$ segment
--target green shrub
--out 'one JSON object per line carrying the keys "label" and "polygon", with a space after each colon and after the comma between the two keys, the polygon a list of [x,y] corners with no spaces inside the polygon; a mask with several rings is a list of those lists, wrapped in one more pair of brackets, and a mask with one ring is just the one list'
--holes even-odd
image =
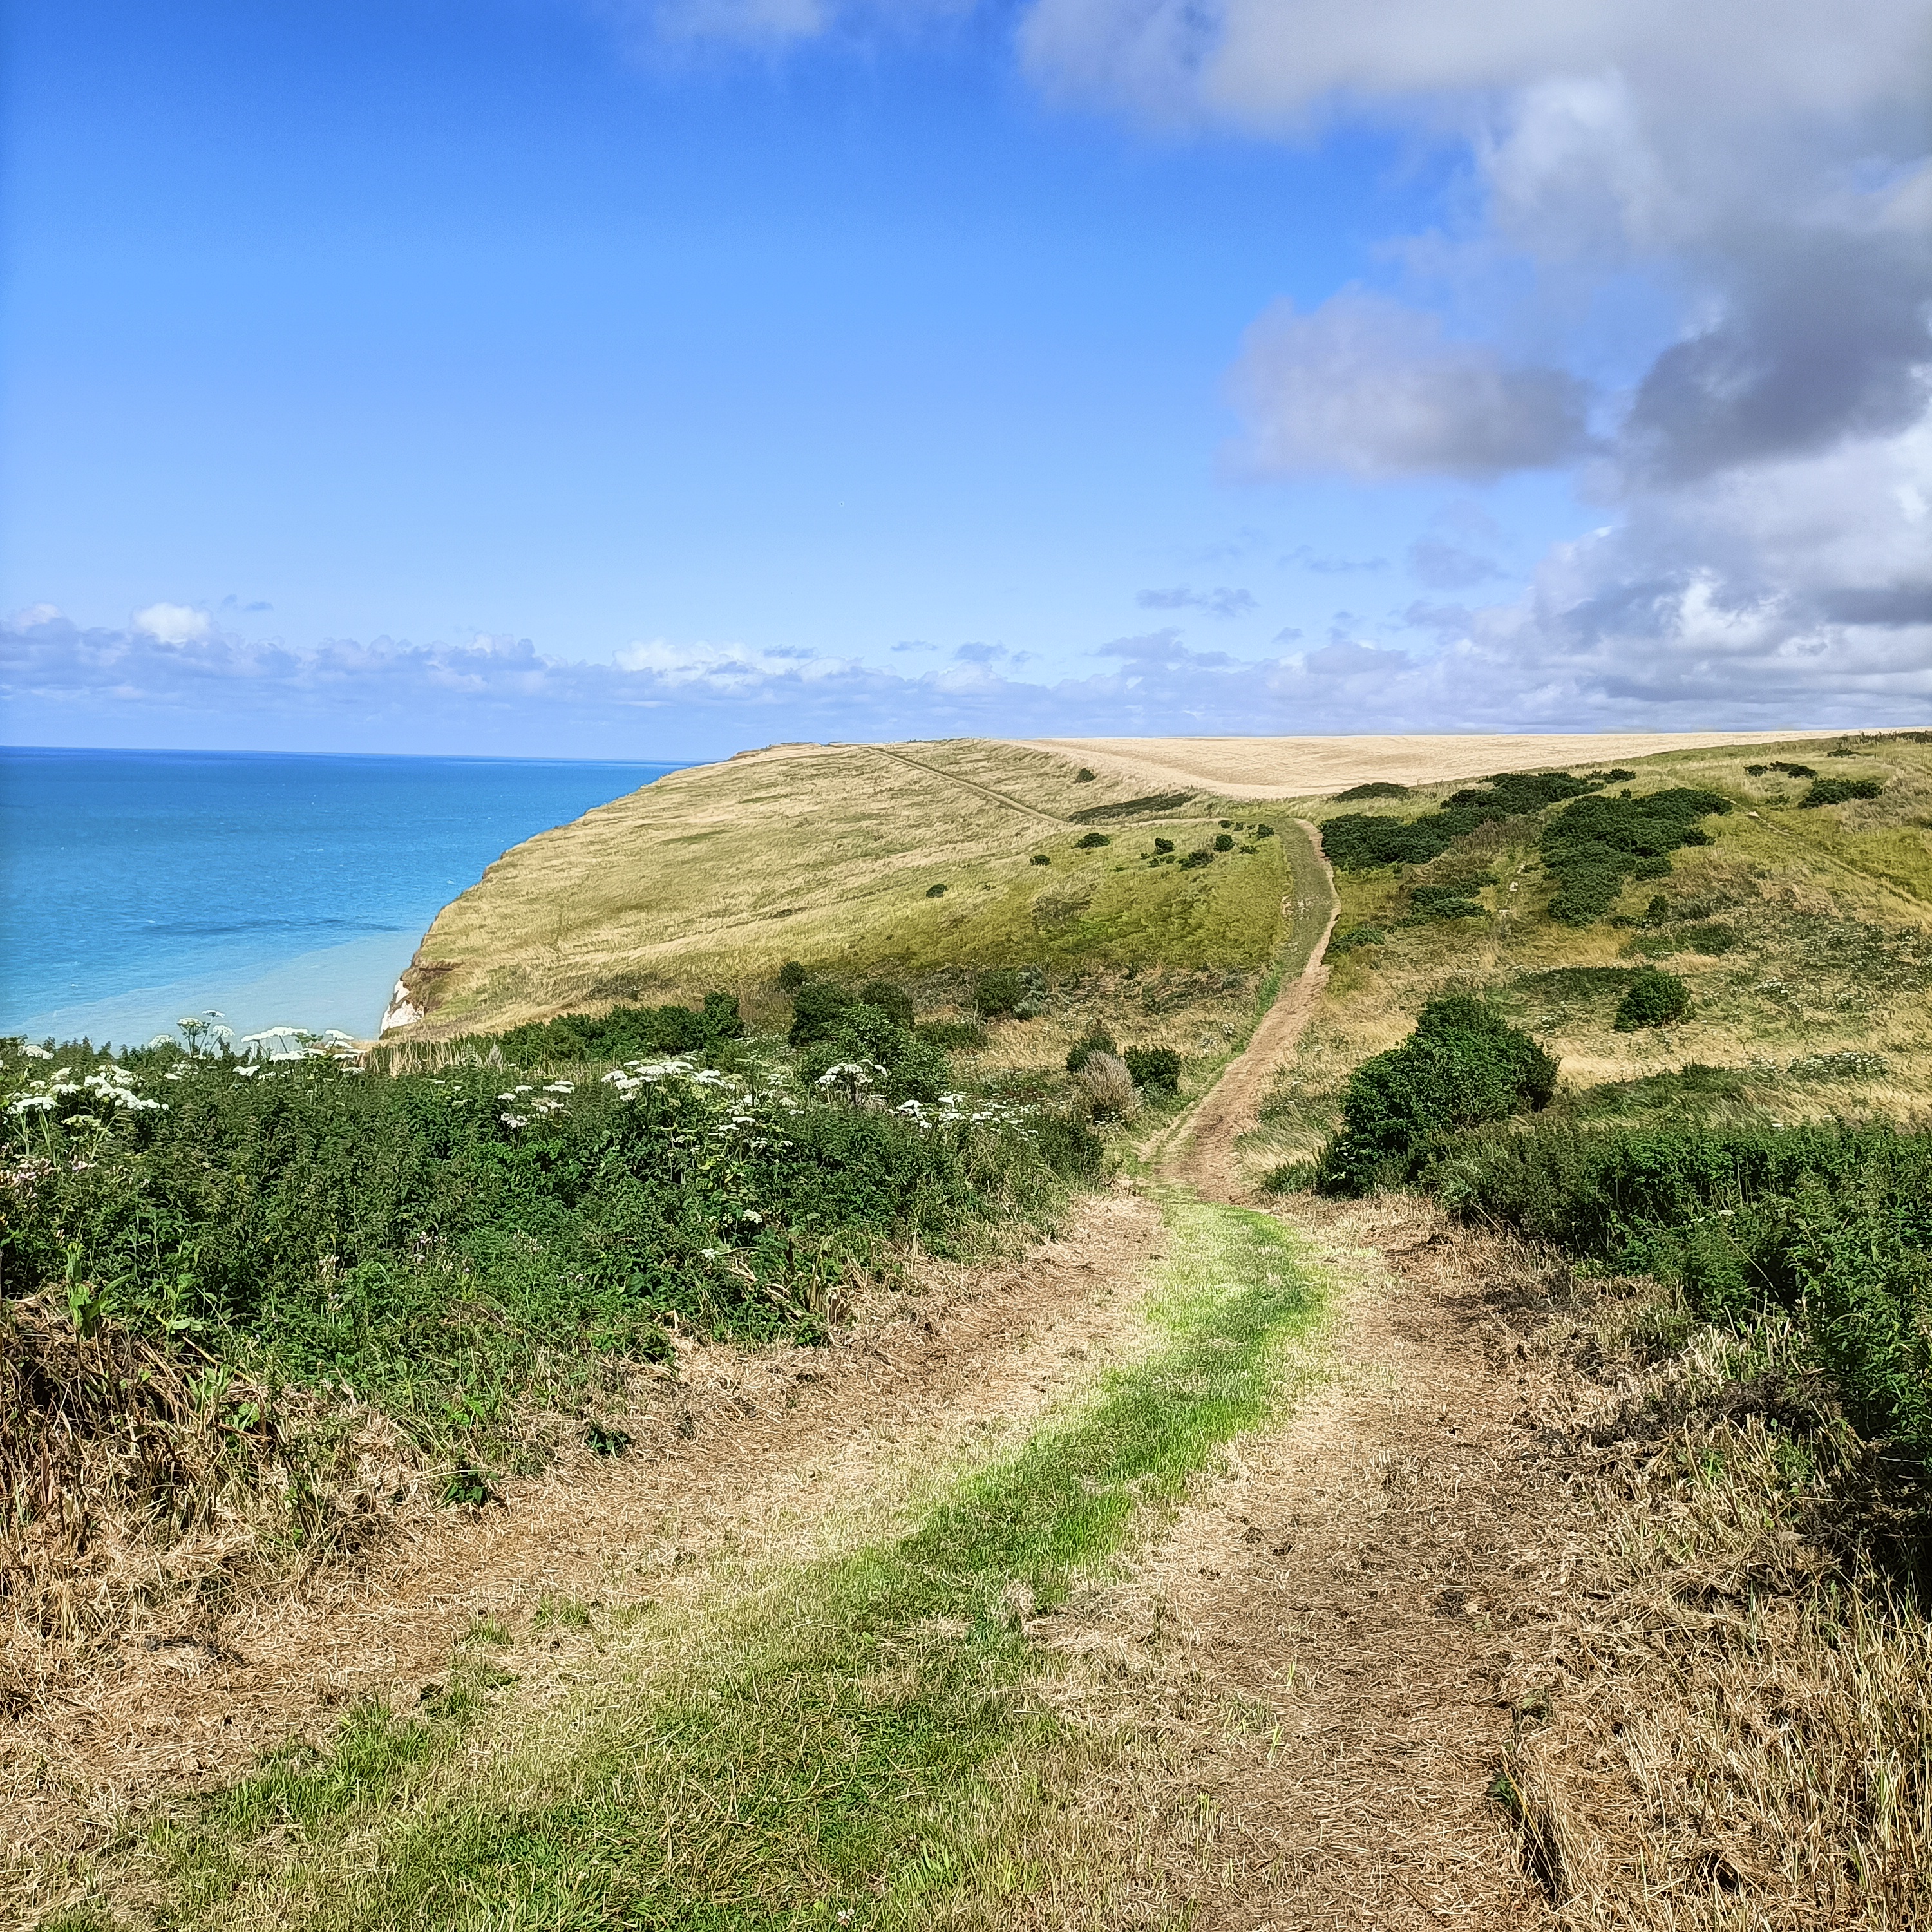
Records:
{"label": "green shrub", "polygon": [[1411,888],[1409,899],[1412,914],[1417,920],[1450,920],[1463,918],[1487,916],[1486,908],[1479,902],[1468,896],[1468,886],[1419,884]]}
{"label": "green shrub", "polygon": [[1235,841],[1228,832],[1223,832],[1216,833],[1211,842],[1213,850],[1219,854],[1234,850]]}
{"label": "green shrub", "polygon": [[1330,941],[1327,951],[1330,955],[1340,955],[1364,946],[1381,946],[1387,944],[1387,934],[1382,928],[1366,924],[1336,934]]}
{"label": "green shrub", "polygon": [[1706,1319],[1748,1322],[1768,1304],[1795,1314],[1860,1428],[1898,1439],[1923,1462],[1932,1456],[1932,1136],[1883,1129],[1606,1130],[1543,1124],[1531,1133],[1484,1132],[1442,1146],[1423,1179],[1455,1213],[1487,1225],[1502,1225],[1628,1273],[1649,1274],[1682,1285],[1694,1309]]}
{"label": "green shrub", "polygon": [[902,1028],[910,1030],[915,1024],[915,1007],[909,993],[896,983],[875,979],[861,986],[856,996],[858,1001],[884,1012]]}
{"label": "green shrub", "polygon": [[1069,1052],[1065,1063],[1066,1070],[1071,1073],[1080,1071],[1092,1053],[1097,1052],[1114,1054],[1116,1050],[1115,1041],[1105,1027],[1096,1024]]}
{"label": "green shrub", "polygon": [[1175,849],[1174,841],[1165,838],[1156,837],[1153,842],[1153,849],[1156,854],[1172,854]]}
{"label": "green shrub", "polygon": [[1097,775],[1090,769],[1082,766],[1076,772],[1074,782],[1081,783],[1094,782]]}
{"label": "green shrub", "polygon": [[1087,850],[1095,849],[1108,845],[1112,842],[1109,836],[1096,830],[1090,830],[1076,842],[1076,849]]}
{"label": "green shrub", "polygon": [[1616,1031],[1627,1032],[1668,1025],[1682,1019],[1690,1009],[1690,990],[1687,982],[1676,975],[1648,967],[1635,971],[1617,1008],[1613,1022]]}
{"label": "green shrub", "polygon": [[948,890],[947,884],[942,883],[930,885],[926,890],[926,896],[931,898],[944,896]]}
{"label": "green shrub", "polygon": [[1437,811],[1407,820],[1357,814],[1341,815],[1322,821],[1322,847],[1332,866],[1342,871],[1363,871],[1394,863],[1422,864],[1442,855],[1455,841],[1495,820],[1535,812],[1594,790],[1594,782],[1553,772],[1534,774],[1499,774],[1482,787],[1460,789]]}
{"label": "green shrub", "polygon": [[1730,812],[1731,803],[1717,794],[1694,788],[1677,788],[1638,797],[1589,795],[1568,805],[1545,827],[1539,842],[1544,866],[1558,882],[1550,906],[1551,916],[1562,922],[1582,926],[1612,910],[1627,879],[1664,876],[1671,870],[1666,854],[1682,847],[1712,842],[1695,822],[1700,817]]}
{"label": "green shrub", "polygon": [[495,1036],[476,1036],[457,1043],[494,1048],[505,1062],[518,1066],[546,1061],[617,1060],[667,1054],[710,1057],[724,1043],[742,1038],[746,1030],[735,997],[722,992],[707,992],[700,1010],[672,1004],[655,1007],[617,1006],[602,1016],[572,1015],[519,1027]]}
{"label": "green shrub", "polygon": [[854,995],[843,986],[829,980],[812,979],[798,988],[793,994],[793,1016],[788,1038],[794,1046],[806,1046],[829,1037],[846,1009],[854,1004]]}
{"label": "green shrub", "polygon": [[1276,836],[1272,827],[1264,824],[1258,824],[1255,829],[1255,835],[1257,839],[1268,838]]}
{"label": "green shrub", "polygon": [[812,976],[808,970],[800,962],[794,959],[785,962],[780,968],[777,977],[777,984],[781,990],[788,994],[794,993]]}
{"label": "green shrub", "polygon": [[1802,808],[1814,808],[1857,800],[1874,800],[1882,795],[1883,782],[1873,778],[1821,778],[1815,779],[1799,803]]}
{"label": "green shrub", "polygon": [[1647,904],[1645,916],[1647,923],[1660,924],[1667,922],[1671,916],[1670,902],[1666,895],[1652,895]]}
{"label": "green shrub", "polygon": [[1002,968],[982,972],[975,984],[974,1003],[976,1012],[987,1018],[1011,1016],[1035,989],[1030,977],[1024,970],[1016,968]]}
{"label": "green shrub", "polygon": [[1177,1093],[1181,1071],[1180,1058],[1174,1050],[1164,1048],[1128,1048],[1120,1055],[1136,1085],[1150,1090]]}
{"label": "green shrub", "polygon": [[1032,856],[1030,862],[1034,865],[1039,866],[1049,865],[1051,862],[1050,855],[1044,854],[1036,854]]}
{"label": "green shrub", "polygon": [[1179,869],[1197,869],[1212,862],[1213,853],[1207,849],[1197,848],[1186,854],[1179,862]]}
{"label": "green shrub", "polygon": [[941,1051],[874,1004],[855,1001],[842,1011],[829,1034],[800,1054],[800,1071],[803,1080],[814,1083],[832,1067],[855,1063],[867,1070],[872,1090],[895,1107],[908,1100],[933,1105],[946,1086],[950,1074]]}
{"label": "green shrub", "polygon": [[1486,1003],[1473,997],[1452,994],[1426,1005],[1408,1042],[1359,1065],[1343,1092],[1341,1129],[1324,1149],[1318,1163],[1319,1184],[1325,1192],[1355,1195],[1407,1178],[1438,1140],[1447,1134],[1546,1106],[1554,1090],[1558,1064],[1526,1034],[1510,1027]]}
{"label": "green shrub", "polygon": [[1407,797],[1411,795],[1411,788],[1391,782],[1376,781],[1356,785],[1335,794],[1336,802],[1343,802]]}
{"label": "green shrub", "polygon": [[920,1039],[942,1050],[958,1049],[982,1050],[989,1043],[986,1027],[976,1022],[930,1021],[920,1022],[914,1030]]}

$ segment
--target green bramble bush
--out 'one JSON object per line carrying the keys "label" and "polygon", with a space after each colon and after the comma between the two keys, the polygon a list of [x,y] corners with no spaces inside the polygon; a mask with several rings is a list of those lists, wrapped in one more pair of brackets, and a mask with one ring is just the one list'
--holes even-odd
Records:
{"label": "green bramble bush", "polygon": [[1110,836],[1100,832],[1090,830],[1075,842],[1076,849],[1086,850],[1095,849],[1108,845],[1111,842]]}
{"label": "green bramble bush", "polygon": [[1852,801],[1874,800],[1880,796],[1884,788],[1882,781],[1870,778],[1841,778],[1828,777],[1816,778],[1799,802],[1802,808],[1815,808]]}
{"label": "green bramble bush", "polygon": [[1229,832],[1222,832],[1216,833],[1211,842],[1212,848],[1215,852],[1228,852],[1234,849],[1236,842]]}
{"label": "green bramble bush", "polygon": [[1181,1068],[1180,1056],[1173,1050],[1164,1048],[1127,1048],[1120,1055],[1137,1087],[1172,1094],[1178,1092]]}

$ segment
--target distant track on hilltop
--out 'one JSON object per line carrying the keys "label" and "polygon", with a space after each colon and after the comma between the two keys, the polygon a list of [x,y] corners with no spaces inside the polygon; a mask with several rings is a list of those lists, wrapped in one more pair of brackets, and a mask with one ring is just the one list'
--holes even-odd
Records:
{"label": "distant track on hilltop", "polygon": [[1071,821],[993,788],[884,746],[873,745],[866,748],[926,773],[976,791],[988,798],[1059,827]]}

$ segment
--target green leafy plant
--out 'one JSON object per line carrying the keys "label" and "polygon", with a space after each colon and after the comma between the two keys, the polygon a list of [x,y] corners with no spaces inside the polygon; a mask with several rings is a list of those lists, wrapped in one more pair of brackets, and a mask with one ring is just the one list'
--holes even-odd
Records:
{"label": "green leafy plant", "polygon": [[1120,1055],[1136,1085],[1152,1090],[1177,1093],[1182,1068],[1179,1054],[1169,1048],[1145,1048],[1130,1047]]}
{"label": "green leafy plant", "polygon": [[1527,1034],[1511,1027],[1486,1002],[1472,995],[1450,995],[1424,1006],[1410,1040],[1357,1066],[1343,1094],[1341,1128],[1324,1148],[1318,1165],[1318,1184],[1325,1192],[1354,1195],[1408,1178],[1438,1139],[1449,1133],[1546,1106],[1555,1089],[1558,1064]]}
{"label": "green leafy plant", "polygon": [[1816,778],[1799,802],[1802,808],[1816,808],[1853,801],[1873,800],[1880,796],[1884,788],[1882,781],[1871,778]]}
{"label": "green leafy plant", "polygon": [[1095,849],[1108,845],[1112,842],[1109,836],[1096,830],[1090,830],[1075,842],[1076,849],[1086,850]]}
{"label": "green leafy plant", "polygon": [[1617,1008],[1613,1022],[1615,1030],[1624,1033],[1670,1024],[1682,1018],[1690,1010],[1690,988],[1680,976],[1654,968],[1644,968],[1634,972]]}
{"label": "green leafy plant", "polygon": [[1212,848],[1215,852],[1228,852],[1234,849],[1236,842],[1228,832],[1217,832],[1211,842]]}
{"label": "green leafy plant", "polygon": [[945,883],[936,883],[926,888],[926,896],[930,899],[944,896],[949,889]]}

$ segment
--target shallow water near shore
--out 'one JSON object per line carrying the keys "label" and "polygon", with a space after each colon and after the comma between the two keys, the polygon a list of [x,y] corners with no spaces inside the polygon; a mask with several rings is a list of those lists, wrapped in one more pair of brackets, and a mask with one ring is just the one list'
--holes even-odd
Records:
{"label": "shallow water near shore", "polygon": [[218,1009],[238,1034],[278,1024],[373,1034],[396,978],[436,912],[511,846],[680,767],[666,763],[5,748],[0,759],[0,1032],[140,1044],[186,1014]]}

